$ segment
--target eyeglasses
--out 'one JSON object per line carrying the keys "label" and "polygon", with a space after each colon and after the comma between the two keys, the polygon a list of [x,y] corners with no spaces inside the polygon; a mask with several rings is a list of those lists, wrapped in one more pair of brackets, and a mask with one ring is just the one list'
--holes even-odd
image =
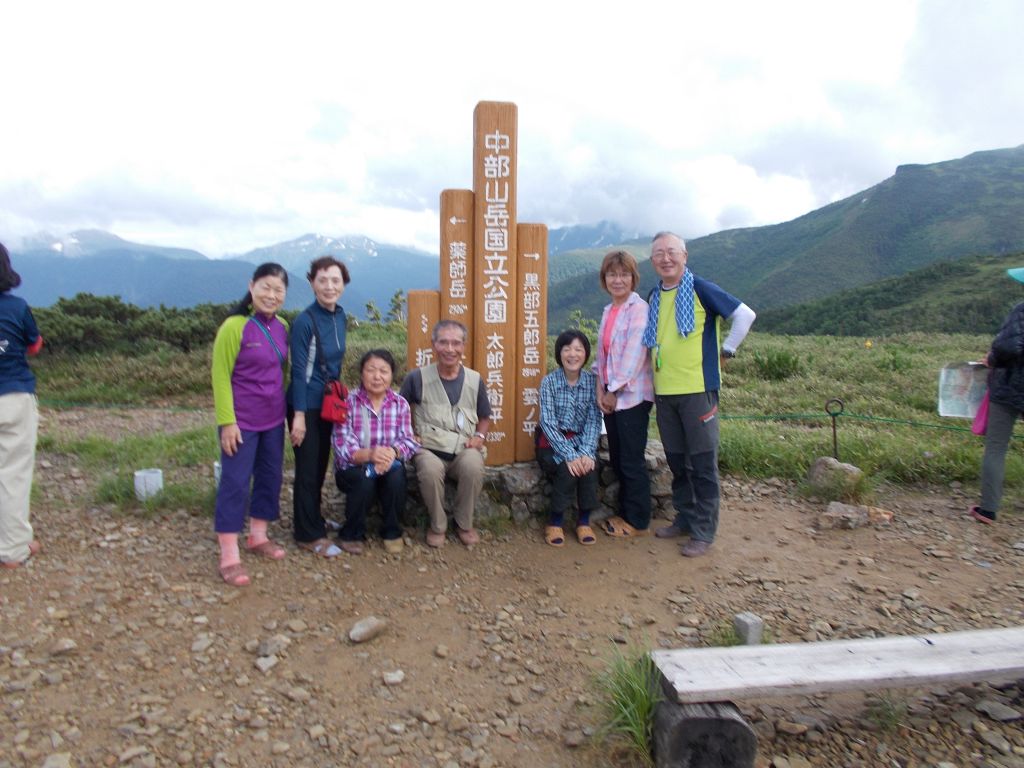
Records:
{"label": "eyeglasses", "polygon": [[683,250],[671,249],[664,250],[660,249],[659,250],[653,251],[651,256],[652,260],[671,259],[677,259],[685,255],[686,251]]}

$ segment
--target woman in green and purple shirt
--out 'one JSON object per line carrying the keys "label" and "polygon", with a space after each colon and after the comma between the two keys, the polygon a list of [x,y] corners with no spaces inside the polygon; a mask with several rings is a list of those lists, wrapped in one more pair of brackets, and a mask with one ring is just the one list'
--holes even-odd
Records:
{"label": "woman in green and purple shirt", "polygon": [[278,519],[285,432],[285,372],[288,350],[288,328],[276,314],[284,302],[288,281],[287,272],[278,263],[264,263],[256,269],[246,295],[220,327],[213,345],[212,376],[215,406],[221,446],[221,476],[216,499],[215,525],[220,547],[219,575],[231,586],[244,586],[251,581],[241,562],[238,541],[248,511],[251,526],[245,549],[256,555],[276,560],[285,557],[285,550],[268,538],[268,522]]}

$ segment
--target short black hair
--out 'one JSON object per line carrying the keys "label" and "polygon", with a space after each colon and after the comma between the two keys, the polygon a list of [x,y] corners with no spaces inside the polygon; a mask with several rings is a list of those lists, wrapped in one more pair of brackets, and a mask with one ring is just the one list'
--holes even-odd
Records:
{"label": "short black hair", "polygon": [[575,329],[569,329],[560,333],[555,342],[555,359],[559,367],[563,367],[561,356],[562,349],[573,341],[578,339],[584,348],[586,356],[584,364],[588,361],[591,353],[591,347],[590,342],[586,335],[579,330]]}
{"label": "short black hair", "polygon": [[360,358],[359,369],[361,375],[366,363],[372,358],[379,358],[388,364],[393,377],[396,369],[396,362],[393,356],[387,349],[381,348],[376,348],[368,351]]}

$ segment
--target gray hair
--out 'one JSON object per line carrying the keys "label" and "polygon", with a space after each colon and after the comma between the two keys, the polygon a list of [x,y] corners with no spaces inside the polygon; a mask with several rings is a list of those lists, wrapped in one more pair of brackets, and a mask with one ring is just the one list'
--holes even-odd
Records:
{"label": "gray hair", "polygon": [[435,324],[432,330],[431,338],[433,342],[437,342],[441,331],[446,328],[456,328],[462,332],[463,344],[468,340],[468,330],[465,325],[458,321],[450,319],[440,320]]}
{"label": "gray hair", "polygon": [[652,244],[661,238],[671,236],[679,240],[682,246],[683,251],[687,250],[685,239],[673,231],[665,230],[656,233],[653,237],[651,241]]}

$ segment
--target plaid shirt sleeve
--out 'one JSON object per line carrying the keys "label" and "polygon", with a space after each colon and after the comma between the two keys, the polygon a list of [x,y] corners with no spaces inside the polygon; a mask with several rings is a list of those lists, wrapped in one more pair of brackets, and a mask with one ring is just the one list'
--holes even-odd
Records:
{"label": "plaid shirt sleeve", "polygon": [[333,442],[336,468],[340,470],[354,466],[353,455],[360,447],[360,437],[362,433],[362,425],[365,415],[357,396],[358,390],[350,392],[348,399],[349,413],[345,423],[341,425],[335,424],[333,431]]}

